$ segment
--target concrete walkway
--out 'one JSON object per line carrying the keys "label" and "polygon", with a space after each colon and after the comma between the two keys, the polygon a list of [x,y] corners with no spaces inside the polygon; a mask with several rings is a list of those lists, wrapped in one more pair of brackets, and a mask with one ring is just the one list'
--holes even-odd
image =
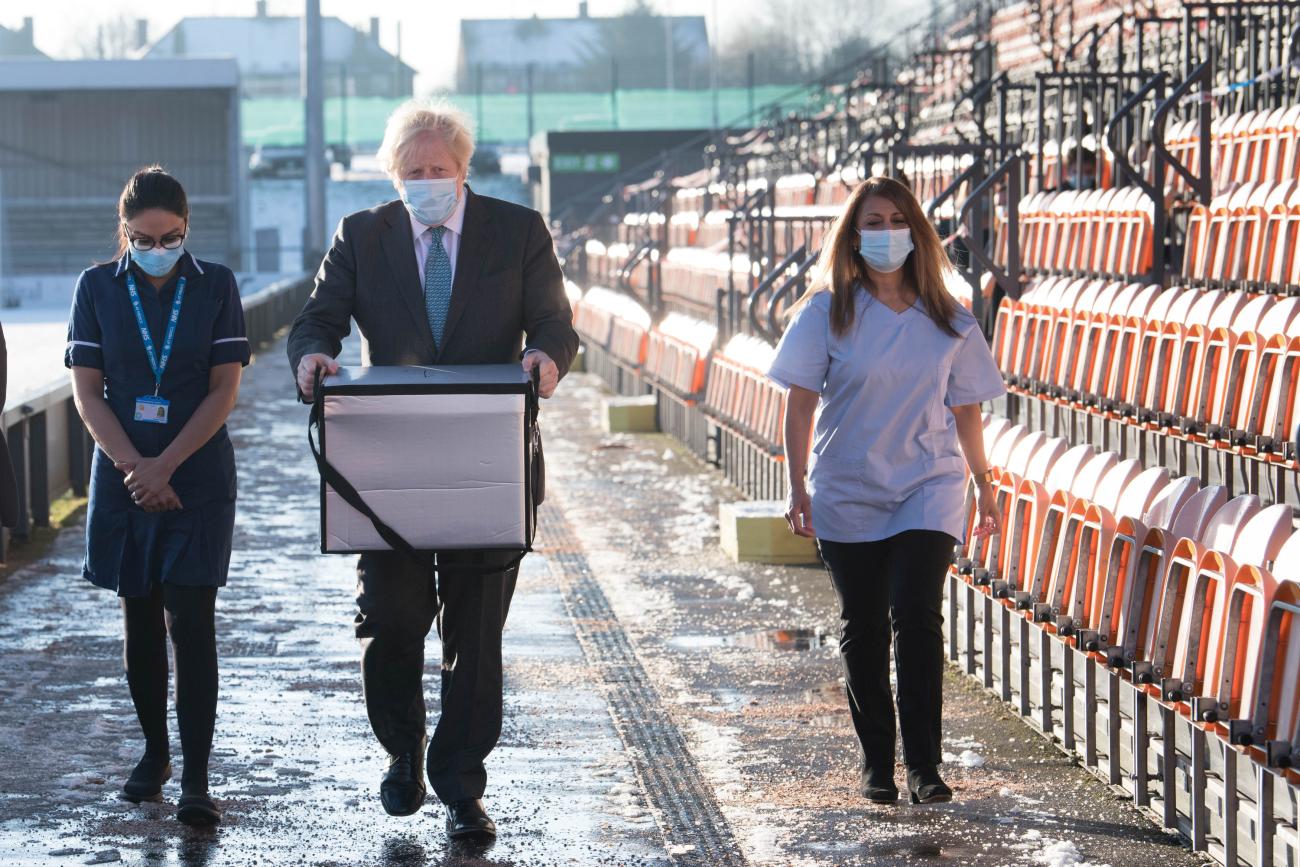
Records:
{"label": "concrete walkway", "polygon": [[[500,747],[489,760],[488,807],[501,826],[501,839],[487,852],[449,847],[436,803],[407,820],[384,815],[376,791],[383,760],[365,721],[352,623],[353,558],[317,554],[317,478],[305,444],[305,409],[295,403],[279,344],[250,366],[231,426],[240,465],[241,502],[230,585],[218,598],[222,690],[212,782],[227,819],[212,833],[187,830],[173,820],[177,783],[169,783],[164,804],[133,806],[115,797],[141,746],[121,671],[119,616],[114,598],[79,579],[80,529],[64,532],[50,557],[0,587],[0,865],[107,863],[208,865],[899,864],[903,863],[1181,865],[1202,864],[954,673],[949,677],[947,743],[958,802],[945,807],[869,807],[854,793],[853,746],[830,632],[835,618],[828,582],[818,569],[734,566],[717,551],[716,503],[735,494],[664,437],[604,437],[595,423],[600,394],[593,379],[575,375],[543,412],[552,489],[540,542],[549,548],[527,560],[506,632],[507,723]],[[774,628],[808,629],[806,641],[784,642]],[[437,641],[429,643],[429,674],[436,673]],[[435,715],[437,690],[431,678],[427,691]]]}

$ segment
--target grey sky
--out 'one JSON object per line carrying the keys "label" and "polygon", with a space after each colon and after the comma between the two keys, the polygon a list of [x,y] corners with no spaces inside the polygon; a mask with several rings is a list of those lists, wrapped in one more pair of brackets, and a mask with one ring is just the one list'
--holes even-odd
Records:
{"label": "grey sky", "polygon": [[[0,24],[17,28],[25,16],[33,17],[36,47],[55,57],[75,56],[78,43],[92,38],[96,23],[123,15],[136,19],[147,9],[151,39],[161,35],[182,17],[198,15],[253,15],[255,0],[176,0],[143,4],[136,0],[21,0],[0,5]],[[417,91],[448,84],[455,69],[459,15],[448,12],[449,3],[406,0],[368,0],[364,4],[345,0],[321,0],[322,13],[365,27],[371,14],[381,18],[381,43],[392,52],[397,46],[397,21],[401,21],[402,58],[419,71]],[[725,43],[728,37],[728,22],[735,16],[753,16],[755,0],[653,0],[653,5],[660,13],[704,15],[708,18],[711,37],[715,32],[714,15],[716,9],[716,32]],[[478,0],[463,7],[473,17],[574,16],[579,0]],[[616,15],[626,10],[631,0],[589,0],[589,13],[594,16]],[[269,15],[298,15],[304,5],[303,0],[268,0]],[[888,6],[929,10],[929,0],[888,0]],[[821,4],[812,0],[805,5],[814,10]],[[875,6],[875,0],[863,0],[863,7]]]}

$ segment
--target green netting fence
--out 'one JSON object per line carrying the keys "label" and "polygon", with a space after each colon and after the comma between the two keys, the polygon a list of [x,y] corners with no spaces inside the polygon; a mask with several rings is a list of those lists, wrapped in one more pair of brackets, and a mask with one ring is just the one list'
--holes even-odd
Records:
{"label": "green netting fence", "polygon": [[[538,93],[533,96],[533,130],[688,129],[712,126],[714,98],[711,90],[622,90],[614,97],[609,93]],[[479,142],[524,142],[528,132],[528,107],[526,94],[449,95],[449,99],[474,118]],[[303,143],[303,103],[297,99],[260,98],[243,100],[242,117],[243,138],[247,145],[290,146]],[[381,98],[326,99],[325,112],[326,141],[367,145],[379,142],[385,120],[400,100]],[[807,104],[808,91],[794,92],[789,85],[770,85],[753,88],[752,104],[757,110],[774,102],[792,108]],[[718,90],[719,120],[726,125],[746,115],[752,102],[748,88],[728,88]]]}

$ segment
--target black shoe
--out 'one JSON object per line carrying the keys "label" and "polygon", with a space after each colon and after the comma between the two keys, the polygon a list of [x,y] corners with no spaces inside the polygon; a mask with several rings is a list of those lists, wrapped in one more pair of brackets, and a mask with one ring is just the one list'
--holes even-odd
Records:
{"label": "black shoe", "polygon": [[453,840],[470,840],[487,843],[496,838],[496,825],[488,815],[479,799],[463,799],[446,805],[446,827],[448,837]]}
{"label": "black shoe", "polygon": [[122,797],[126,800],[138,803],[142,801],[160,799],[162,786],[173,775],[172,766],[168,756],[154,757],[147,752],[132,772],[123,787]]}
{"label": "black shoe", "polygon": [[951,790],[941,779],[935,766],[920,766],[908,769],[908,785],[912,804],[928,804],[948,802],[952,800],[953,794]]}
{"label": "black shoe", "polygon": [[381,801],[387,813],[394,816],[409,816],[418,811],[424,802],[426,791],[422,770],[423,744],[417,752],[389,756],[388,767],[382,780],[380,789]]}
{"label": "black shoe", "polygon": [[178,802],[177,820],[186,825],[204,827],[215,825],[220,822],[221,813],[215,802],[205,792],[183,794]]}
{"label": "black shoe", "polygon": [[899,795],[899,791],[893,779],[893,768],[892,763],[888,768],[882,767],[878,769],[874,767],[865,770],[862,776],[862,792],[864,797],[871,802],[883,804],[897,802]]}

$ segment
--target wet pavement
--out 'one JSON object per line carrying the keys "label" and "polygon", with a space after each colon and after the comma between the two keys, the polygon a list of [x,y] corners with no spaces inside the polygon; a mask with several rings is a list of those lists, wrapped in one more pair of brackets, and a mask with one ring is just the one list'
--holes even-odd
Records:
{"label": "wet pavement", "polygon": [[[527,558],[505,636],[507,708],[502,744],[490,757],[487,805],[502,830],[497,844],[484,852],[449,846],[436,803],[406,820],[384,815],[376,791],[383,762],[362,708],[357,647],[351,635],[353,559],[317,554],[318,481],[305,444],[305,409],[294,402],[281,346],[276,345],[249,368],[231,428],[239,456],[241,497],[230,584],[218,598],[222,685],[212,780],[226,819],[215,831],[195,832],[174,822],[177,782],[168,783],[163,804],[130,805],[115,796],[142,747],[121,671],[120,621],[114,598],[79,579],[80,528],[62,533],[50,557],[0,586],[0,865],[111,863],[162,865],[501,865],[722,863],[787,865],[916,864],[1190,865],[1205,863],[1142,818],[953,670],[947,682],[946,773],[958,796],[954,805],[872,807],[854,793],[854,750],[833,641],[834,609],[828,580],[816,569],[731,564],[717,547],[716,502],[736,494],[665,436],[611,437],[598,433],[599,388],[590,377],[573,376],[543,414],[552,484],[538,554]],[[430,641],[427,696],[436,715],[437,642]]]}

